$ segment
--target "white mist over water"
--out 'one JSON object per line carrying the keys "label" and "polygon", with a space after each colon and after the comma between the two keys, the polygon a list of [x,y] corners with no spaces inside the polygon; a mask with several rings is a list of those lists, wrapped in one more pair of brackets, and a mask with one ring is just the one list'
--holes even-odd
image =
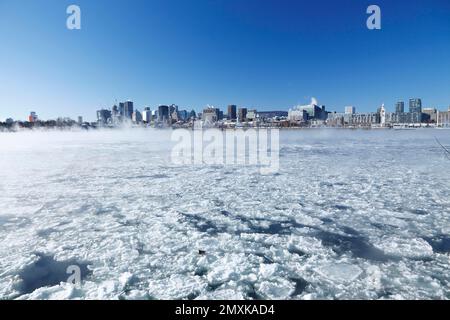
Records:
{"label": "white mist over water", "polygon": [[[41,299],[118,299],[250,299],[255,298],[278,299],[373,299],[450,298],[450,162],[435,141],[434,135],[446,146],[450,146],[450,132],[443,130],[390,131],[298,130],[281,132],[280,172],[263,177],[255,166],[175,166],[170,164],[170,131],[131,130],[76,132],[26,132],[0,134],[0,298]],[[65,268],[78,264],[83,272],[83,285],[78,290],[65,283]]]}

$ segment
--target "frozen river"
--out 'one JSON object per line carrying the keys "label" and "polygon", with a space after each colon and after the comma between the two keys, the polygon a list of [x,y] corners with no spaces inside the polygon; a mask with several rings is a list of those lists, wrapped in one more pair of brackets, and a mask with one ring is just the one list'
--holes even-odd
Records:
{"label": "frozen river", "polygon": [[[170,161],[171,144],[169,131],[137,130],[124,131],[0,133],[0,299],[337,299],[450,299],[450,161],[435,140],[437,136],[443,145],[450,146],[450,130],[385,131],[352,131],[318,130],[281,132],[279,172],[263,176],[255,166],[175,166]],[[67,284],[67,267],[74,265],[81,269],[82,285],[77,288]]]}

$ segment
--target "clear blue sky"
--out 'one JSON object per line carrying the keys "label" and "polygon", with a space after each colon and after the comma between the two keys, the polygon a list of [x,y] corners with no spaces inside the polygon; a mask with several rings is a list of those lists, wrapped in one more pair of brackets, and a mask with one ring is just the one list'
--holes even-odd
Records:
{"label": "clear blue sky", "polygon": [[[358,111],[374,111],[383,101],[391,111],[396,100],[421,97],[425,105],[446,109],[450,104],[450,0],[395,1],[335,0],[296,1],[242,0],[132,0],[128,1],[100,0],[0,0],[0,118],[24,119],[32,109],[43,119],[82,115],[88,120],[94,120],[96,108],[111,106],[117,100],[132,99],[138,108],[174,103],[183,108],[200,110],[208,103],[223,108],[228,104],[266,109],[286,110],[296,104],[309,102],[313,96],[328,109],[342,111],[345,105],[355,105]],[[366,8],[371,4],[378,4],[382,10],[382,31],[369,31],[366,27]],[[66,30],[66,9],[69,4],[78,4],[82,11],[82,29],[77,31]]]}

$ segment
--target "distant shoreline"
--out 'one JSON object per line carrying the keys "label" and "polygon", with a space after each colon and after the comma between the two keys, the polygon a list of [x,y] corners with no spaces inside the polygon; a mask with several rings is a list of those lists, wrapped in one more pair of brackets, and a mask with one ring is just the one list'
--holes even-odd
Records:
{"label": "distant shoreline", "polygon": [[54,127],[48,128],[44,127],[28,128],[0,128],[0,133],[38,132],[80,132],[103,131],[112,131],[144,129],[145,130],[149,129],[161,131],[165,131],[181,129],[189,130],[193,131],[214,129],[222,131],[235,130],[249,130],[253,129],[258,130],[264,129],[268,130],[272,130],[276,129],[282,131],[308,131],[331,130],[341,130],[358,131],[362,130],[371,131],[385,130],[402,131],[433,129],[440,130],[450,130],[450,127],[423,126],[419,127],[324,127],[256,127],[226,127],[222,128],[218,127],[204,127],[200,128],[190,127],[167,127],[133,126],[121,126],[119,127],[91,127],[87,128],[79,127]]}

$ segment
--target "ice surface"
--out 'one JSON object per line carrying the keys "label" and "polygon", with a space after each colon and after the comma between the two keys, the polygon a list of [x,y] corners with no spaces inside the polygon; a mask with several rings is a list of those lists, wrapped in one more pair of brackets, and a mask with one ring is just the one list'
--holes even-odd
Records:
{"label": "ice surface", "polygon": [[[450,299],[450,174],[450,163],[434,140],[436,135],[444,145],[450,145],[450,135],[444,130],[390,131],[303,130],[281,132],[280,172],[263,177],[257,168],[248,166],[175,166],[170,163],[170,131],[138,130],[126,131],[58,132],[24,132],[0,135],[0,299],[341,299]],[[70,265],[78,265],[82,271],[82,286],[77,288],[65,282],[69,276],[64,270]]]}

